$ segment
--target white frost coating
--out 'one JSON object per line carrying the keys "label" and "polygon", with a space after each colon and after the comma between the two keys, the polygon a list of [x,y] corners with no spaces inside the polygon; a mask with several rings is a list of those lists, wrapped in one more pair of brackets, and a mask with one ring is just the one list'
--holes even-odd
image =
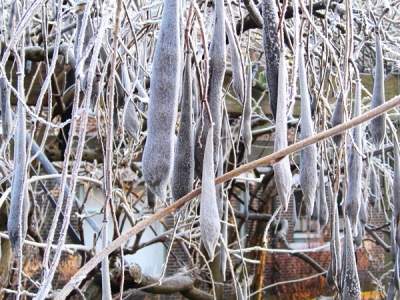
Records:
{"label": "white frost coating", "polygon": [[220,220],[217,202],[215,183],[214,184],[215,177],[213,157],[214,150],[213,143],[213,128],[209,128],[208,132],[204,156],[202,176],[202,187],[200,199],[200,219],[201,239],[210,258],[213,260],[221,229]]}
{"label": "white frost coating", "polygon": [[[311,144],[300,151],[300,184],[303,194],[303,200],[306,205],[308,214],[312,215],[315,200],[316,190],[318,182],[317,165],[317,151],[316,144]],[[301,100],[301,140],[303,140],[314,135],[314,127],[311,115],[311,107],[310,98],[308,90],[307,78],[304,59],[304,51],[302,45],[299,48],[299,72]]]}
{"label": "white frost coating", "polygon": [[179,64],[181,60],[180,46],[179,5],[177,0],[164,0],[164,8],[160,30],[157,41],[152,68],[150,84],[150,98],[148,112],[148,132],[142,160],[143,166],[143,173],[146,183],[153,192],[163,200],[166,196],[166,189],[171,175],[174,146],[174,132],[177,114],[178,95],[180,84],[180,68]]}
{"label": "white frost coating", "polygon": [[[281,51],[279,66],[278,100],[277,105],[276,126],[274,148],[275,152],[287,147],[288,146],[287,135],[287,102],[288,96],[287,90],[288,86],[287,81],[287,71],[284,51]],[[274,176],[279,198],[284,210],[287,210],[291,192],[292,180],[292,176],[290,166],[289,157],[286,156],[279,162],[273,165],[275,175]]]}

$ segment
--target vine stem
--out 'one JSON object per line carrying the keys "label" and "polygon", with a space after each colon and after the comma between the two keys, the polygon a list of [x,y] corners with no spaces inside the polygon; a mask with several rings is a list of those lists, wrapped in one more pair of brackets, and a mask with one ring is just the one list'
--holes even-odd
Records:
{"label": "vine stem", "polygon": [[[400,94],[385,103],[365,113],[346,122],[316,134],[308,138],[295,143],[287,147],[234,169],[215,179],[215,184],[220,184],[262,165],[272,165],[278,162],[286,156],[294,153],[310,145],[320,141],[344,132],[352,128],[370,120],[400,105]],[[79,270],[59,292],[54,295],[56,300],[65,299],[75,287],[79,285],[89,272],[93,270],[104,258],[109,255],[136,234],[155,222],[160,220],[173,213],[201,193],[201,186],[176,201],[170,205],[158,211],[149,217],[139,222],[123,234],[116,239],[90,260]]]}

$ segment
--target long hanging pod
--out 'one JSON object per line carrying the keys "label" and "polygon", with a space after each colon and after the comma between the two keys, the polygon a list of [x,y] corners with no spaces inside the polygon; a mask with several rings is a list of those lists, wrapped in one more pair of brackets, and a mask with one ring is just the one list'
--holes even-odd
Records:
{"label": "long hanging pod", "polygon": [[[221,238],[224,242],[224,245],[228,245],[228,224],[227,226],[228,220],[228,201],[225,196],[223,200],[224,204],[224,207],[223,220],[222,227]],[[221,248],[221,274],[222,272],[223,281],[226,281],[226,273],[228,257],[229,254],[225,246]]]}
{"label": "long hanging pod", "polygon": [[394,271],[393,277],[394,279],[394,283],[397,290],[398,292],[400,289],[400,255],[398,247],[397,246],[395,258]]}
{"label": "long hanging pod", "polygon": [[396,296],[397,292],[395,284],[393,278],[390,282],[387,293],[386,300],[393,300],[397,299]]}
{"label": "long hanging pod", "polygon": [[194,178],[194,135],[192,111],[192,81],[191,58],[192,56],[190,51],[187,51],[186,64],[184,73],[183,88],[181,104],[181,113],[180,124],[177,139],[174,162],[172,181],[172,194],[174,199],[176,200],[189,193],[192,189]]}
{"label": "long hanging pod", "polygon": [[229,43],[230,56],[231,60],[232,74],[232,79],[233,89],[236,95],[242,103],[245,101],[245,78],[243,66],[243,61],[239,46],[236,39],[235,34],[232,29],[228,20],[225,25]]}
{"label": "long hanging pod", "polygon": [[324,167],[323,160],[321,160],[321,164],[319,174],[319,191],[317,191],[319,194],[319,202],[320,200],[319,207],[319,223],[321,227],[323,227],[327,225],[329,220],[329,209],[326,196],[326,191],[324,179]]}
{"label": "long hanging pod", "polygon": [[181,76],[179,63],[181,62],[180,43],[180,37],[179,4],[177,0],[164,0],[164,9],[153,61],[151,75],[150,98],[148,110],[148,118],[147,122],[148,130],[146,143],[144,149],[142,162],[143,166],[143,173],[146,183],[155,194],[163,200],[166,196],[166,189],[169,182],[170,176],[172,170],[175,134],[174,134],[177,112],[178,98]]}
{"label": "long hanging pod", "polygon": [[369,191],[368,200],[371,206],[375,207],[376,203],[380,201],[380,190],[379,186],[380,186],[379,174],[376,173],[375,167],[373,163],[370,163],[368,175],[369,187],[368,186]]}
{"label": "long hanging pod", "polygon": [[343,265],[341,274],[342,278],[341,280],[342,290],[342,299],[351,300],[357,300],[361,299],[361,292],[360,283],[358,275],[355,255],[353,243],[353,238],[350,220],[345,216],[345,237],[343,251]]}
{"label": "long hanging pod", "polygon": [[123,112],[123,123],[124,129],[132,138],[136,144],[139,140],[139,137],[141,129],[141,125],[135,105],[131,99],[126,99]]}
{"label": "long hanging pod", "polygon": [[[213,129],[214,135],[213,139],[214,145],[214,168],[217,167],[222,123],[222,90],[226,64],[226,46],[224,42],[226,38],[225,27],[225,19],[224,0],[217,0],[215,3],[215,17],[214,30],[209,52],[210,60],[210,74],[207,94],[208,104],[213,124]],[[199,122],[197,127],[196,138],[195,156],[196,162],[195,170],[197,175],[201,178],[202,166],[204,155],[205,142],[207,137],[207,130],[212,126],[207,112],[204,112],[203,122]]]}
{"label": "long hanging pod", "polygon": [[[385,102],[384,85],[384,65],[382,49],[381,40],[379,30],[377,26],[375,36],[376,54],[375,69],[375,73],[373,91],[372,99],[371,104],[371,109],[372,109],[384,103]],[[386,114],[383,114],[373,119],[372,119],[369,125],[369,129],[371,133],[373,143],[374,143],[377,148],[382,144],[385,134],[385,122]]]}
{"label": "long hanging pod", "polygon": [[392,191],[392,198],[394,210],[394,214],[396,229],[396,242],[398,247],[400,247],[400,155],[399,146],[397,140],[398,139],[395,139],[394,144],[394,171]]}
{"label": "long hanging pod", "polygon": [[[285,55],[283,50],[280,55],[279,72],[279,81],[277,109],[275,138],[274,145],[274,152],[284,148],[288,146],[287,133],[287,87],[288,89],[287,80],[287,73]],[[290,167],[289,157],[286,156],[277,163],[273,165],[275,182],[279,198],[284,210],[287,210],[291,192],[292,180],[292,175]]]}
{"label": "long hanging pod", "polygon": [[328,183],[328,194],[330,203],[331,211],[331,243],[330,241],[331,260],[327,275],[327,280],[328,284],[332,287],[336,287],[337,290],[340,290],[340,279],[341,265],[342,267],[341,260],[341,250],[339,220],[339,216],[337,204],[335,195],[333,193],[331,183]]}
{"label": "long hanging pod", "polygon": [[392,222],[393,224],[391,228],[395,233],[393,234],[392,245],[392,253],[395,259],[394,285],[399,291],[400,282],[399,275],[400,243],[400,153],[398,141],[396,137],[394,139],[394,171],[392,191],[392,198],[394,210],[393,213]]}
{"label": "long hanging pod", "polygon": [[269,99],[271,111],[273,116],[275,120],[277,119],[278,83],[279,66],[280,50],[280,45],[278,35],[278,20],[277,18],[278,14],[276,4],[274,0],[263,0],[262,3],[263,29],[263,43],[266,60],[266,73],[267,81],[269,92]]}
{"label": "long hanging pod", "polygon": [[129,95],[125,95],[124,99],[123,122],[123,126],[125,131],[132,137],[135,142],[138,142],[141,128],[141,126],[136,108],[131,98],[132,89],[128,87],[132,86],[126,62],[121,62],[121,77],[123,85],[127,91]]}
{"label": "long hanging pod", "polygon": [[[217,202],[222,204],[222,210],[221,219],[223,220],[221,228],[221,238],[223,242],[221,242],[221,270],[223,281],[226,281],[226,270],[229,253],[226,248],[228,244],[228,219],[229,213],[228,215],[229,208],[228,197],[224,194],[223,189],[223,185],[221,184],[220,198]],[[221,159],[219,163],[220,164],[218,172],[223,174],[223,159]],[[220,154],[222,158],[224,155],[221,145],[220,150]]]}
{"label": "long hanging pod", "polygon": [[[243,112],[241,133],[245,147],[245,161],[248,162],[248,157],[251,153],[252,137],[251,123],[252,109],[252,72],[251,61],[249,60],[248,72],[247,77],[246,95],[245,99]],[[244,197],[245,219],[247,222],[249,208],[250,190],[249,183],[247,180],[245,183],[245,193]]]}
{"label": "long hanging pod", "polygon": [[248,72],[246,80],[247,85],[246,86],[246,95],[244,105],[242,121],[242,134],[243,140],[247,154],[251,154],[252,134],[251,122],[252,112],[252,72],[251,61],[249,60]]}
{"label": "long hanging pod", "polygon": [[[356,230],[357,235],[354,236],[354,243],[356,247],[361,247],[363,239],[365,233],[365,229],[364,226],[361,221],[358,221],[356,225],[357,229]],[[354,228],[353,231],[355,231]]]}
{"label": "long hanging pod", "polygon": [[359,221],[363,226],[364,227],[368,222],[368,205],[364,198],[362,196],[360,199],[360,206],[359,217]]}
{"label": "long hanging pod", "polygon": [[312,221],[317,221],[319,220],[320,206],[320,194],[316,192],[314,205],[313,207],[313,211],[310,217]]}
{"label": "long hanging pod", "polygon": [[[303,201],[306,205],[309,216],[312,214],[315,200],[316,190],[318,184],[317,163],[317,151],[316,144],[311,144],[300,151],[300,184],[303,194]],[[311,108],[310,97],[308,92],[308,88],[306,72],[304,60],[304,50],[302,45],[299,46],[299,82],[301,97],[301,134],[300,138],[303,140],[314,135],[314,128],[311,113]]]}
{"label": "long hanging pod", "polygon": [[[358,231],[357,229],[358,223],[362,189],[362,155],[362,145],[361,126],[357,126],[352,131],[352,143],[349,151],[348,168],[348,189],[345,201],[345,212],[350,220],[353,230],[354,237],[358,235]],[[356,81],[353,118],[359,116],[361,113],[361,83],[358,77]]]}
{"label": "long hanging pod", "polygon": [[[28,221],[29,204],[28,193],[25,186],[26,178],[26,135],[25,137],[26,130],[21,128],[26,126],[21,124],[25,119],[21,120],[21,114],[17,113],[15,142],[14,159],[14,170],[11,188],[10,212],[7,221],[7,229],[13,251],[15,255],[19,255],[25,239],[28,227],[27,221]],[[19,111],[22,108],[18,108]]]}
{"label": "long hanging pod", "polygon": [[396,236],[396,226],[395,213],[393,213],[392,217],[392,221],[390,225],[390,231],[391,253],[390,253],[392,257],[393,262],[395,262],[397,249]]}
{"label": "long hanging pod", "polygon": [[18,259],[19,269],[20,271],[22,268],[22,248],[28,228],[28,218],[29,204],[28,193],[26,185],[27,181],[27,151],[26,114],[24,102],[25,101],[24,78],[24,74],[22,64],[19,57],[17,60],[17,68],[18,80],[17,78],[18,91],[20,98],[17,103],[16,122],[16,126],[14,140],[13,173],[11,187],[10,211],[8,216],[7,225],[7,229],[12,249]]}
{"label": "long hanging pod", "polygon": [[[334,111],[331,117],[331,123],[332,127],[342,124],[344,120],[344,110],[343,95],[344,94],[340,93],[337,99]],[[339,146],[342,139],[343,134],[339,134],[332,137],[333,140],[337,147],[338,146]]]}
{"label": "long hanging pod", "polygon": [[220,217],[218,209],[216,190],[214,181],[215,177],[213,157],[214,152],[213,141],[213,128],[211,127],[208,131],[204,156],[202,179],[202,187],[200,199],[200,221],[201,239],[211,260],[213,260],[221,229],[220,221]]}
{"label": "long hanging pod", "polygon": [[7,85],[7,81],[6,77],[0,77],[0,98],[1,108],[0,106],[1,114],[2,130],[3,142],[8,140],[11,136],[12,126],[12,112],[10,102],[10,90]]}

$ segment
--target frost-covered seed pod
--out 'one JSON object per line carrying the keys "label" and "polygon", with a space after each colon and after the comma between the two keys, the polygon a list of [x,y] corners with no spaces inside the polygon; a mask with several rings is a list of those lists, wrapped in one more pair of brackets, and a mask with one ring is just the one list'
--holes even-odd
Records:
{"label": "frost-covered seed pod", "polygon": [[353,242],[353,238],[351,226],[349,219],[345,216],[345,237],[343,251],[343,265],[341,274],[342,278],[341,280],[342,290],[342,295],[343,299],[350,300],[361,300],[361,292],[360,283],[358,275],[357,267],[354,249]]}
{"label": "frost-covered seed pod", "polygon": [[396,253],[394,269],[394,283],[397,290],[399,293],[400,287],[400,252],[398,246],[396,249]]}
{"label": "frost-covered seed pod", "polygon": [[[222,200],[224,204],[223,215],[222,229],[221,231],[222,237],[221,237],[224,242],[224,245],[228,245],[228,208],[228,199],[225,197],[223,197]],[[228,253],[226,248],[224,246],[221,251],[221,270],[224,281],[226,280],[226,269],[228,257],[229,253]]]}
{"label": "frost-covered seed pod", "polygon": [[[220,217],[222,218],[223,214],[223,209],[224,203],[223,205],[224,194],[223,183],[216,185],[217,199],[217,204]],[[221,157],[218,162],[218,168],[216,173],[218,178],[224,174],[224,160],[222,159],[224,156],[222,145],[220,145],[219,157]]]}
{"label": "frost-covered seed pod", "polygon": [[166,189],[169,182],[173,163],[173,158],[175,134],[174,134],[177,112],[178,98],[181,78],[180,73],[181,69],[179,65],[181,61],[180,44],[179,2],[175,0],[165,0],[161,26],[156,45],[151,74],[150,98],[148,110],[148,118],[147,122],[148,130],[146,143],[144,149],[142,162],[143,166],[143,173],[146,183],[155,194],[163,200],[166,196]]}
{"label": "frost-covered seed pod", "polygon": [[252,134],[251,122],[252,112],[252,72],[251,63],[250,63],[248,71],[246,91],[246,95],[243,112],[242,127],[242,133],[243,139],[247,153],[247,154],[251,154]]}
{"label": "frost-covered seed pod", "polygon": [[192,86],[191,53],[189,52],[186,58],[186,64],[184,74],[183,87],[181,103],[181,111],[180,124],[177,139],[174,162],[172,181],[172,194],[175,201],[190,192],[192,189],[194,178],[194,133],[192,117]]}
{"label": "frost-covered seed pod", "polygon": [[[362,148],[361,126],[356,126],[352,131],[352,139],[353,143],[349,151],[348,168],[348,189],[345,201],[345,211],[351,222],[354,236],[358,236],[357,229],[358,219],[361,201],[362,185],[362,166],[363,168],[361,152]],[[361,112],[361,81],[357,79],[356,84],[353,117],[359,116]]]}
{"label": "frost-covered seed pod", "polygon": [[366,201],[362,198],[361,199],[360,204],[359,219],[360,223],[364,225],[366,225],[368,222],[368,205]]}
{"label": "frost-covered seed pod", "polygon": [[[210,47],[209,55],[210,59],[209,63],[210,67],[209,74],[208,97],[207,97],[213,124],[213,129],[214,135],[213,139],[214,145],[214,169],[217,168],[219,152],[218,151],[221,137],[222,117],[222,90],[226,64],[226,45],[220,41],[225,41],[225,21],[224,0],[217,0],[215,3],[215,22],[213,35]],[[197,124],[196,133],[195,158],[196,162],[195,170],[198,177],[201,177],[202,165],[204,154],[205,143],[207,135],[207,131],[211,126],[208,114],[204,109],[204,117],[202,121]]]}
{"label": "frost-covered seed pod", "polygon": [[148,206],[150,209],[154,209],[156,205],[156,197],[153,192],[152,192],[150,188],[147,187],[146,189],[147,193],[147,200]]}
{"label": "frost-covered seed pod", "polygon": [[237,39],[235,38],[235,34],[232,29],[229,22],[226,22],[225,27],[226,25],[226,30],[229,42],[229,46],[231,62],[232,72],[233,89],[236,95],[242,103],[245,101],[245,77],[244,73],[243,61],[239,46],[237,43]]}
{"label": "frost-covered seed pod", "polygon": [[321,167],[319,173],[319,191],[316,192],[319,192],[319,222],[321,227],[323,227],[328,224],[329,216],[329,209],[326,197],[326,192],[324,178],[324,173],[323,160],[321,163]]}
{"label": "frost-covered seed pod", "polygon": [[269,92],[269,98],[271,111],[275,121],[277,117],[278,85],[279,64],[280,52],[280,45],[278,35],[278,13],[275,1],[273,0],[263,0],[262,3],[263,29],[263,43],[266,60],[266,73],[267,81]]}
{"label": "frost-covered seed pod", "polygon": [[392,221],[390,225],[390,234],[391,250],[392,260],[395,261],[396,257],[397,249],[398,249],[396,241],[396,220],[394,215],[393,213],[392,220]]}
{"label": "frost-covered seed pod", "polygon": [[330,242],[331,260],[330,265],[328,270],[327,279],[328,284],[332,287],[340,288],[340,275],[342,263],[341,262],[341,250],[339,221],[339,217],[337,204],[336,199],[333,194],[332,187],[330,183],[328,183],[328,195],[331,208],[331,244]]}
{"label": "frost-covered seed pod", "polygon": [[317,191],[315,198],[315,200],[312,213],[311,216],[311,220],[316,221],[320,220],[319,219],[320,207],[320,195]]}
{"label": "frost-covered seed pod", "polygon": [[19,199],[16,198],[19,192],[25,188],[21,187],[17,189],[13,188],[16,191],[12,191],[11,198],[10,212],[7,221],[7,229],[9,236],[11,245],[13,250],[17,256],[19,251],[23,245],[27,233],[28,227],[28,217],[30,206],[28,193],[24,191],[24,195]]}
{"label": "frost-covered seed pod", "polygon": [[200,93],[199,89],[200,89],[198,80],[193,80],[192,85],[193,85],[192,98],[192,105],[193,113],[194,123],[196,123],[200,116],[201,106],[201,104],[199,100],[200,98]]}
{"label": "frost-covered seed pod", "polygon": [[[274,146],[274,151],[278,151],[288,146],[287,135],[287,87],[288,89],[287,80],[287,71],[284,51],[282,51],[280,59],[279,68],[278,106],[277,108],[275,137]],[[287,156],[277,163],[273,165],[275,182],[279,198],[283,208],[286,211],[288,207],[288,203],[290,198],[292,182],[292,175],[290,167],[289,157]]]}
{"label": "frost-covered seed pod", "polygon": [[394,219],[396,222],[396,239],[397,247],[399,250],[400,246],[400,223],[399,225],[400,219],[400,154],[399,145],[397,141],[397,139],[395,139],[394,144],[394,172],[392,190],[392,200],[394,208]]}
{"label": "frost-covered seed pod", "polygon": [[397,290],[395,286],[394,281],[394,280],[391,280],[389,285],[387,293],[386,300],[394,300],[398,298],[396,298]]}
{"label": "frost-covered seed pod", "polygon": [[[332,127],[342,124],[344,120],[344,110],[343,95],[344,94],[340,93],[337,99],[334,111],[331,117],[331,123]],[[343,134],[339,134],[332,137],[333,140],[337,147],[338,146],[339,146],[342,139]]]}
{"label": "frost-covered seed pod", "polygon": [[295,197],[291,197],[293,198],[293,207],[292,218],[292,222],[295,226],[296,225],[298,220],[298,216],[296,204],[296,200]]}
{"label": "frost-covered seed pod", "polygon": [[376,203],[380,201],[380,182],[378,174],[376,172],[375,168],[373,164],[370,164],[369,172],[368,176],[369,186],[369,195],[368,200],[371,206],[375,207]]}
{"label": "frost-covered seed pod", "polygon": [[[10,212],[7,221],[7,229],[13,251],[17,256],[21,255],[22,248],[27,231],[27,223],[29,204],[28,194],[26,185],[27,179],[27,168],[26,170],[27,160],[26,114],[24,105],[18,100],[16,119],[16,132],[14,138],[14,158],[13,156],[14,167],[11,186]],[[19,92],[21,89],[20,84],[23,79],[18,78]]]}
{"label": "frost-covered seed pod", "polygon": [[394,210],[396,214],[400,214],[400,151],[398,142],[395,139],[394,144],[394,168],[393,172],[394,172],[392,190]]}
{"label": "frost-covered seed pod", "polygon": [[[315,200],[316,190],[318,184],[317,163],[317,151],[316,144],[311,144],[300,151],[300,184],[303,194],[303,201],[306,205],[309,216],[312,214]],[[300,138],[303,140],[314,135],[314,127],[311,114],[311,106],[308,88],[304,57],[304,51],[302,45],[299,49],[299,82],[301,97],[301,133]]]}
{"label": "frost-covered seed pod", "polygon": [[124,108],[123,115],[123,122],[124,130],[132,137],[135,142],[138,142],[141,129],[141,125],[136,108],[134,104],[131,100],[127,100],[127,101]]}
{"label": "frost-covered seed pod", "polygon": [[200,200],[200,221],[201,239],[210,258],[213,260],[221,229],[220,220],[217,202],[216,190],[214,181],[215,177],[213,157],[214,152],[213,145],[213,130],[211,127],[208,131],[204,156],[202,179],[202,186]]}
{"label": "frost-covered seed pod", "polygon": [[[362,245],[362,241],[364,236],[365,230],[364,225],[360,222],[362,221],[358,221],[356,227],[357,225],[357,229],[356,231],[357,235],[354,236],[354,243],[356,247],[360,247]],[[354,233],[354,228],[353,231]]]}
{"label": "frost-covered seed pod", "polygon": [[[376,46],[376,50],[375,73],[373,91],[372,99],[371,104],[371,109],[372,109],[384,103],[385,101],[385,97],[384,90],[385,92],[384,83],[384,66],[382,48],[379,30],[377,29],[375,42]],[[383,114],[371,120],[369,125],[369,129],[371,133],[373,143],[374,143],[377,148],[382,144],[385,134],[385,120],[386,116],[387,115]]]}
{"label": "frost-covered seed pod", "polygon": [[[123,113],[123,126],[125,131],[132,137],[135,142],[138,142],[141,128],[141,125],[136,108],[131,98],[132,90],[132,84],[128,70],[127,65],[124,61],[121,65],[121,74],[122,84],[127,92],[129,94],[124,96],[124,104],[125,102]],[[125,93],[122,90],[121,93]]]}
{"label": "frost-covered seed pod", "polygon": [[11,137],[12,127],[12,112],[10,102],[10,90],[7,85],[7,79],[4,77],[0,77],[0,94],[1,108],[1,112],[2,130],[3,140],[7,140]]}

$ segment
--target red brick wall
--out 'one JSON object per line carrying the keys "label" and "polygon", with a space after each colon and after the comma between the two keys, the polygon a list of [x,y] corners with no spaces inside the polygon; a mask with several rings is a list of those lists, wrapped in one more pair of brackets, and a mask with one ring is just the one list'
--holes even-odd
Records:
{"label": "red brick wall", "polygon": [[[310,265],[299,258],[286,254],[279,254],[276,253],[267,255],[267,266],[265,272],[265,279],[264,286],[283,281],[298,279],[318,273]],[[362,245],[356,252],[356,256],[361,286],[363,291],[375,289],[372,279],[368,272],[378,277],[384,272],[385,252],[383,248],[373,242],[370,236],[366,233],[365,239]],[[332,291],[328,286],[324,277],[321,276],[316,278],[311,279],[297,283],[292,283],[272,288],[268,291],[267,295],[274,295],[283,300],[299,300],[322,295],[332,295]],[[329,248],[320,252],[306,254],[318,262],[323,268],[327,269],[330,262],[330,255]],[[373,225],[378,226],[385,224],[385,217],[383,212],[379,212],[377,208],[369,208],[369,223]],[[289,221],[288,242],[293,241],[293,232],[294,226],[293,217],[293,201],[291,201],[287,212],[282,213],[281,218],[285,218]],[[314,247],[319,244],[320,245],[330,240],[330,230],[329,225],[323,231],[320,240],[313,239],[310,247]],[[387,240],[388,237],[380,233],[379,236]]]}

